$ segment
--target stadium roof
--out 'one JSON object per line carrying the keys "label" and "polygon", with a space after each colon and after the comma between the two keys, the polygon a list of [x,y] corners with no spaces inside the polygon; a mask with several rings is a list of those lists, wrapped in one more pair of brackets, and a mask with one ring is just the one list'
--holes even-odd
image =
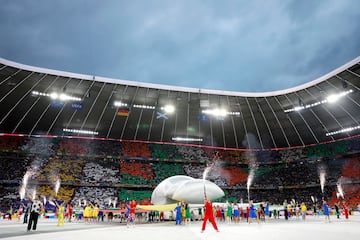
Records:
{"label": "stadium roof", "polygon": [[[332,141],[360,135],[360,56],[339,68],[317,79],[297,87],[274,92],[250,93],[188,88],[128,81],[52,70],[20,64],[0,58],[0,134],[22,134],[28,136],[84,136],[117,140],[130,140],[150,142],[183,143],[232,149],[261,149],[298,147]],[[174,107],[174,112],[167,112],[169,104]]]}

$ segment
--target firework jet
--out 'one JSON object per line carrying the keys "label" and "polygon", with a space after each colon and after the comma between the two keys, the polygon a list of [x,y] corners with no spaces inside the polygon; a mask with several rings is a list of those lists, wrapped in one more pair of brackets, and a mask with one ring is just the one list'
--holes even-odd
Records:
{"label": "firework jet", "polygon": [[319,174],[320,180],[321,189],[322,193],[324,193],[325,179],[325,174],[326,176],[325,170],[321,169]]}
{"label": "firework jet", "polygon": [[36,197],[36,188],[35,188],[32,193],[32,199],[33,201]]}
{"label": "firework jet", "polygon": [[205,168],[204,172],[203,173],[203,177],[204,193],[205,198],[206,196],[206,190],[205,181],[208,175],[211,170],[212,166],[213,168],[213,163],[211,164]]}
{"label": "firework jet", "polygon": [[214,161],[209,165],[206,167],[203,173],[203,180],[204,190],[204,194],[205,198],[207,196],[206,194],[206,190],[205,181],[209,173],[216,163],[219,158],[218,152],[216,152],[214,157]]}
{"label": "firework jet", "polygon": [[251,167],[247,180],[247,185],[248,199],[250,202],[250,187],[254,178],[255,170],[252,168]]}
{"label": "firework jet", "polygon": [[249,172],[247,180],[247,184],[248,200],[250,203],[250,187],[254,180],[255,174],[255,172],[257,168],[256,160],[256,156],[255,153],[251,152],[248,152],[247,156],[249,159]]}
{"label": "firework jet", "polygon": [[[337,191],[338,189],[337,197],[338,197],[341,196],[344,200],[344,193],[340,182],[338,182],[337,185]],[[339,193],[339,196],[338,195]]]}
{"label": "firework jet", "polygon": [[25,198],[26,190],[24,186],[23,185],[20,189],[19,193],[20,195],[20,199],[23,200]]}
{"label": "firework jet", "polygon": [[28,171],[27,171],[24,176],[23,179],[23,185],[26,189],[27,183],[28,185],[28,180],[30,175]]}
{"label": "firework jet", "polygon": [[19,192],[20,196],[20,199],[23,200],[25,198],[26,190],[28,184],[28,180],[30,176],[30,173],[27,171],[24,176],[23,178],[22,185]]}
{"label": "firework jet", "polygon": [[55,193],[57,197],[58,192],[60,188],[60,183],[61,185],[60,180],[60,178],[58,177],[55,184]]}
{"label": "firework jet", "polygon": [[207,180],[206,179],[208,175],[211,170],[212,166],[213,168],[213,163],[211,164],[205,168],[204,172],[203,173],[203,180]]}
{"label": "firework jet", "polygon": [[252,152],[251,148],[252,149],[257,149],[262,148],[262,146],[255,135],[252,133],[246,133],[245,137],[242,142],[242,145],[246,147],[249,151],[246,151],[245,154],[246,159],[248,159],[248,166],[249,172],[247,180],[247,181],[248,201],[250,202],[250,194],[249,196],[250,191],[250,187],[254,180],[255,175],[255,171],[256,171],[258,167],[257,162],[257,158],[255,152]]}

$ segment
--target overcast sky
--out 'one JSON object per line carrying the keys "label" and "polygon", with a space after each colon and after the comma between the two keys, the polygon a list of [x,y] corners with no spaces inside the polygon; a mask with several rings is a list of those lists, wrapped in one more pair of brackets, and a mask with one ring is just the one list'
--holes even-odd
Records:
{"label": "overcast sky", "polygon": [[313,80],[344,64],[360,55],[360,1],[356,0],[233,0],[130,0],[105,0],[2,0],[0,6],[0,57],[25,64],[65,71],[120,79],[188,87],[247,92],[264,92],[285,89]]}

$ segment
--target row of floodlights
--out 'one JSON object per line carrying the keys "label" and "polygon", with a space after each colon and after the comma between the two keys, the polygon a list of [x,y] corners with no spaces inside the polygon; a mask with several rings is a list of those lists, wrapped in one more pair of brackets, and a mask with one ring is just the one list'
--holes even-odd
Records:
{"label": "row of floodlights", "polygon": [[[50,93],[46,93],[35,91],[31,93],[35,96],[44,96],[49,97],[54,100],[65,101],[81,101],[81,98],[68,95],[64,93],[58,93],[54,92]],[[240,112],[229,112],[224,109],[206,109],[208,110],[203,110],[202,113],[210,115],[223,117],[227,115],[238,116],[240,115]],[[137,108],[154,110],[157,107],[150,105],[133,104],[132,107]],[[163,107],[160,109],[168,113],[172,113],[175,111],[175,107],[171,105],[167,105]],[[129,105],[126,103],[124,103],[120,101],[115,101],[114,104],[115,107],[126,107]]]}
{"label": "row of floodlights", "polygon": [[182,137],[172,137],[173,142],[174,141],[183,142],[202,142],[203,140],[202,138],[198,138]]}
{"label": "row of floodlights", "polygon": [[305,109],[311,108],[321,104],[328,103],[333,103],[337,101],[341,98],[353,92],[353,91],[351,88],[350,90],[346,91],[336,94],[329,95],[327,98],[321,101],[320,101],[305,105],[297,106],[293,108],[284,110],[285,113],[287,113],[295,111],[299,111]]}
{"label": "row of floodlights", "polygon": [[[215,116],[224,116],[229,115],[236,116],[240,116],[240,112],[229,112],[224,109],[205,109],[207,110],[203,110],[202,113]],[[131,105],[135,108],[149,109],[152,110],[156,109],[156,107],[151,105],[142,105],[134,104],[136,105]],[[168,113],[171,113],[175,111],[175,107],[171,105],[167,105],[165,106],[160,109]],[[115,101],[114,104],[115,107],[127,107],[128,105],[129,104],[118,101]]]}
{"label": "row of floodlights", "polygon": [[[90,135],[98,135],[98,132],[88,130],[72,129],[64,128],[63,131],[64,132],[79,134]],[[184,137],[173,137],[172,139],[173,141],[184,142],[202,142],[203,140],[202,138],[198,138]]]}
{"label": "row of floodlights", "polygon": [[55,92],[49,93],[44,93],[36,91],[34,91],[31,93],[35,96],[44,96],[49,97],[54,100],[67,101],[81,101],[81,98],[71,96],[64,93],[60,93],[60,94]]}
{"label": "row of floodlights", "polygon": [[64,127],[63,132],[75,133],[77,134],[92,135],[98,135],[98,132],[88,130],[72,129],[65,128]]}
{"label": "row of floodlights", "polygon": [[[131,105],[135,108],[148,109],[154,110],[157,107],[149,105],[133,104],[135,105]],[[126,103],[124,103],[120,101],[115,101],[114,104],[115,107],[126,107],[129,105]]]}
{"label": "row of floodlights", "polygon": [[228,112],[228,111],[224,109],[220,109],[216,108],[217,109],[210,109],[202,110],[202,113],[209,115],[217,116],[222,117],[224,117],[228,115],[236,116],[240,116],[240,112]]}
{"label": "row of floodlights", "polygon": [[[131,106],[135,108],[148,109],[152,110],[156,109],[156,107],[151,105],[145,105],[135,104]],[[166,106],[159,108],[162,110],[166,112],[167,113],[173,113],[175,110],[174,106],[170,105],[166,105]],[[115,107],[127,107],[128,105],[129,104],[118,101],[115,101],[114,104]]]}
{"label": "row of floodlights", "polygon": [[345,128],[335,131],[326,133],[326,136],[330,136],[342,133],[350,132],[355,130],[360,129],[360,125],[358,126]]}

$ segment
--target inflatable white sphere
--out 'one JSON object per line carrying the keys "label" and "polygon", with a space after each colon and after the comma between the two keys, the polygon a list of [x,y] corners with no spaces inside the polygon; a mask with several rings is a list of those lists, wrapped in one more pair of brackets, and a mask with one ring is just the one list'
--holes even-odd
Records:
{"label": "inflatable white sphere", "polygon": [[206,196],[211,200],[217,199],[225,195],[222,189],[215,184],[207,180],[198,179],[194,179],[194,180],[187,181],[182,184],[182,185],[178,187],[172,196],[172,200],[173,199],[180,201],[183,201],[187,203],[194,204],[199,204],[204,203],[205,192],[206,192]]}
{"label": "inflatable white sphere", "polygon": [[175,192],[179,185],[181,185],[184,181],[193,180],[194,178],[188,176],[180,175],[176,175],[178,176],[174,176],[167,178],[160,183],[154,190],[151,197],[151,202],[155,205],[160,205],[173,203],[178,202],[177,200],[173,199],[172,198],[173,193]]}
{"label": "inflatable white sphere", "polygon": [[154,205],[160,205],[174,203],[179,201],[183,201],[187,203],[194,204],[199,204],[204,202],[205,191],[206,189],[206,195],[209,199],[213,200],[224,196],[223,190],[215,184],[209,181],[200,179],[195,179],[189,176],[177,175],[168,178],[162,181],[154,190],[152,194],[151,201]]}

